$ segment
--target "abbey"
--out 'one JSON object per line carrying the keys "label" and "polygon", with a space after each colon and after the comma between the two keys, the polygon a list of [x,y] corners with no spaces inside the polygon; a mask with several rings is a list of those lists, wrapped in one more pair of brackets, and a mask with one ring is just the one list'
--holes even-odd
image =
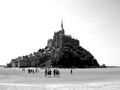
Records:
{"label": "abbey", "polygon": [[44,48],[38,50],[37,52],[32,53],[28,54],[30,55],[20,56],[16,58],[11,60],[11,62],[6,65],[9,67],[68,67],[66,68],[71,67],[85,68],[92,67],[99,67],[99,64],[92,54],[81,46],[80,47],[79,40],[73,38],[69,35],[65,35],[65,31],[63,27],[63,23],[61,20],[61,30],[60,30],[56,32],[54,32],[53,38],[48,40],[47,42],[47,46]]}
{"label": "abbey", "polygon": [[58,48],[62,48],[65,46],[63,45],[69,44],[73,46],[79,46],[79,40],[75,39],[68,35],[65,35],[65,31],[63,27],[63,23],[61,20],[61,27],[63,29],[59,31],[54,33],[53,39],[49,39],[47,45],[48,48],[52,48],[53,47]]}

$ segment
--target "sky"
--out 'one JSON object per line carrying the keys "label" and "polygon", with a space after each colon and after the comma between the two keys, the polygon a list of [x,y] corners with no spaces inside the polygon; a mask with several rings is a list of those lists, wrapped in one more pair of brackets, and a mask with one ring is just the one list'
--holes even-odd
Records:
{"label": "sky", "polygon": [[47,40],[51,38],[53,38],[54,32],[59,31],[61,28],[61,19],[63,20],[64,30],[65,28],[65,33],[80,41],[80,46],[84,47],[87,50],[91,52],[91,53],[97,60],[100,65],[104,64],[109,65],[116,66],[120,66],[120,0],[0,0],[0,63],[1,65],[5,65],[11,61],[11,59],[16,58],[19,56],[28,55],[31,53],[38,51],[40,48],[44,48],[47,44]]}

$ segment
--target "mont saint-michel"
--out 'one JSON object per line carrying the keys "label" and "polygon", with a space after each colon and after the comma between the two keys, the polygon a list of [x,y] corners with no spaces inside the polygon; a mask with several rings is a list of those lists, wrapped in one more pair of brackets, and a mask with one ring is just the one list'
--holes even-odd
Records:
{"label": "mont saint-michel", "polygon": [[97,61],[91,53],[85,49],[80,45],[80,41],[76,39],[75,40],[72,36],[68,35],[65,34],[65,30],[63,26],[63,22],[61,20],[61,30],[54,32],[54,35],[52,39],[48,39],[47,44],[45,47],[45,48],[40,49],[36,52],[32,53],[28,55],[23,56],[19,56],[16,58],[11,60],[11,62],[6,65],[9,67],[60,67],[69,68],[71,67],[84,68],[99,67],[99,65]]}

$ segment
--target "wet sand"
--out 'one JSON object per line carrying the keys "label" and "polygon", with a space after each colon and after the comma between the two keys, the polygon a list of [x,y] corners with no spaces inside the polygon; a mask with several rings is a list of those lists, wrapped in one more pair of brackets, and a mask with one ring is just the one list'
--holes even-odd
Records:
{"label": "wet sand", "polygon": [[0,90],[82,90],[80,89],[85,90],[119,90],[120,88],[120,68],[107,68],[83,69],[73,69],[73,74],[70,74],[70,70],[72,69],[59,69],[60,71],[60,75],[59,77],[55,77],[52,75],[51,77],[47,77],[47,79],[44,75],[44,69],[39,69],[39,72],[34,74],[28,74],[27,69],[25,70],[27,71],[22,71],[22,69],[20,68],[0,68]]}

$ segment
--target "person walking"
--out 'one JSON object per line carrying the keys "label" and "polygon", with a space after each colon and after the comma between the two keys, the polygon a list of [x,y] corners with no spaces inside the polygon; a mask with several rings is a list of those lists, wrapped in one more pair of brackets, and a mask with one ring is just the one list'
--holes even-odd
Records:
{"label": "person walking", "polygon": [[54,68],[53,73],[53,75],[56,76],[56,70]]}
{"label": "person walking", "polygon": [[45,78],[47,75],[47,69],[45,69]]}
{"label": "person walking", "polygon": [[73,73],[72,68],[70,72],[72,74]]}

